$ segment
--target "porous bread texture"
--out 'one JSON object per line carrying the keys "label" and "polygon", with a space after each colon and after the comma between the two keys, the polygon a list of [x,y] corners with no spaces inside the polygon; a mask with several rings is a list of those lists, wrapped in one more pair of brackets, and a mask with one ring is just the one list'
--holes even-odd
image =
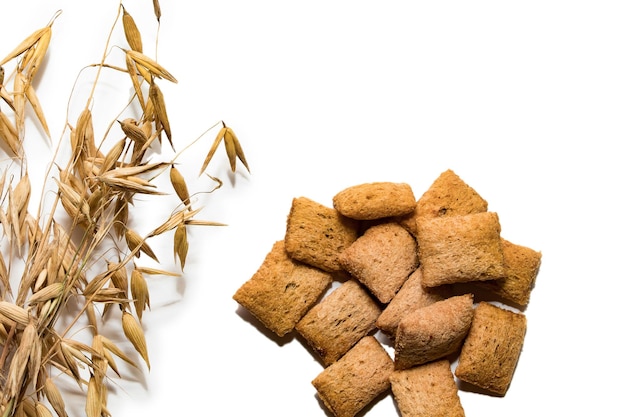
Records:
{"label": "porous bread texture", "polygon": [[493,212],[483,212],[468,215],[431,218],[423,217],[418,218],[416,223],[417,229],[418,252],[423,274],[423,286],[432,287],[448,284],[498,279],[504,276],[504,261],[500,233],[501,229],[498,215]]}
{"label": "porous bread texture", "polygon": [[363,338],[340,359],[323,370],[312,382],[320,398],[335,417],[353,417],[377,397],[390,389],[389,377],[393,371],[393,362],[389,355],[374,336],[367,336]]}
{"label": "porous bread texture", "polygon": [[456,377],[461,380],[499,395],[504,395],[509,388],[522,348],[526,332],[527,322],[524,314],[511,311],[486,302],[480,302],[476,308],[473,321],[466,339],[462,347],[455,373]]}
{"label": "porous bread texture", "polygon": [[530,295],[536,280],[540,268],[542,253],[521,245],[515,244],[505,239],[502,239],[502,245],[504,261],[504,276],[500,279],[492,281],[485,281],[477,284],[500,297],[505,301],[521,307],[527,306],[530,299]]}
{"label": "porous bread texture", "polygon": [[443,358],[458,351],[470,328],[473,316],[473,294],[465,294],[451,297],[414,311],[402,318],[398,325],[395,340],[395,355],[394,359],[395,369],[406,369]]}
{"label": "porous bread texture", "polygon": [[447,292],[438,289],[429,289],[422,286],[422,275],[421,268],[417,268],[408,278],[393,298],[383,310],[376,322],[377,328],[384,332],[391,339],[395,338],[396,329],[401,319],[411,312],[418,309],[432,304],[443,299]]}
{"label": "porous bread texture", "polygon": [[465,413],[461,403],[449,360],[443,359],[404,370],[395,370],[390,376],[391,389],[401,417],[464,417]]}
{"label": "porous bread texture", "polygon": [[417,243],[412,235],[397,223],[389,222],[371,226],[354,242],[340,254],[339,259],[340,265],[352,276],[357,279],[370,290],[379,301],[386,304],[392,299],[411,273],[416,269],[418,264]]}
{"label": "porous bread texture", "polygon": [[270,330],[279,336],[283,336],[293,330],[296,324],[317,301],[330,286],[333,278],[331,274],[292,259],[286,254],[283,240],[274,243],[272,248],[255,274],[235,292],[232,298],[245,308]]}
{"label": "porous bread texture", "polygon": [[296,329],[319,356],[324,366],[328,366],[336,361],[361,339],[375,330],[375,323],[381,311],[379,305],[365,289],[356,280],[350,280],[343,283],[310,309],[296,325]]}
{"label": "porous bread texture", "polygon": [[405,183],[383,182],[376,182],[356,185],[345,189],[336,194],[333,198],[333,206],[344,216],[359,220],[371,220],[389,217],[406,215],[414,211],[416,206],[416,200],[411,187]]}
{"label": "porous bread texture", "polygon": [[359,230],[359,222],[341,215],[337,210],[325,206],[305,197],[293,198],[290,211],[287,220],[286,232],[284,238],[286,251],[292,258],[307,264],[329,272],[341,271],[341,266],[338,260],[339,254],[357,239]]}

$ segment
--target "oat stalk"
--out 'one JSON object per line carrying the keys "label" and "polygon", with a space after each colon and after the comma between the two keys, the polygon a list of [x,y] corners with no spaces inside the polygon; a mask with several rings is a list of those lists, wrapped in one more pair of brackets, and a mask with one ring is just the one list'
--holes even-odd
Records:
{"label": "oat stalk", "polygon": [[[129,10],[120,2],[99,63],[85,65],[77,79],[92,67],[96,69],[88,96],[78,116],[67,114],[61,137],[53,150],[37,209],[31,209],[31,180],[23,144],[31,139],[27,131],[28,105],[46,140],[51,141],[50,129],[33,81],[46,82],[42,63],[53,40],[53,25],[60,12],[46,25],[30,33],[0,60],[0,151],[6,154],[0,173],[0,226],[6,248],[0,252],[0,416],[68,416],[60,378],[72,381],[85,396],[83,409],[86,416],[108,416],[107,397],[112,378],[124,378],[116,359],[138,368],[150,369],[149,350],[142,323],[145,313],[150,307],[150,276],[159,275],[179,279],[187,262],[190,248],[189,229],[198,226],[224,226],[220,222],[198,218],[203,208],[192,199],[200,193],[192,193],[183,174],[175,165],[180,155],[198,143],[203,134],[169,160],[162,160],[155,145],[165,134],[173,150],[175,141],[164,94],[157,82],[178,83],[176,79],[156,57],[145,54],[144,37]],[[126,74],[128,84],[134,95],[104,132],[98,132],[93,120],[101,116],[95,100],[97,88],[105,71]],[[239,141],[230,127],[221,122],[222,128],[200,170],[205,173],[219,143],[223,140],[232,173],[237,159],[250,171]],[[134,204],[139,196],[171,205],[171,214],[142,234],[133,224],[141,225],[141,206]],[[146,262],[159,265],[162,255],[151,248],[150,241],[160,235],[171,235],[174,259],[181,271],[140,264]],[[111,53],[117,26],[122,26],[124,37],[117,46],[123,53],[123,62],[115,62],[116,55]],[[157,40],[162,10],[157,0],[151,6],[156,20]],[[103,329],[117,332],[126,343],[115,343],[104,335]],[[170,178],[164,187],[154,180],[167,172]],[[213,181],[221,185],[221,179],[206,174]]]}

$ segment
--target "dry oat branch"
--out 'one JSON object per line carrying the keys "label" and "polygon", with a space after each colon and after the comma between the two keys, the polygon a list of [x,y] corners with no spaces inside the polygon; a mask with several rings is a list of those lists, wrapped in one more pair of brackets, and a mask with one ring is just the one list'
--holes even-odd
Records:
{"label": "dry oat branch", "polygon": [[[97,69],[86,101],[77,115],[70,117],[68,104],[64,131],[52,154],[38,211],[30,211],[32,192],[24,141],[31,140],[27,120],[30,116],[39,124],[41,136],[51,139],[47,116],[39,99],[35,77],[45,77],[43,61],[53,40],[52,25],[58,14],[44,27],[34,31],[0,60],[0,152],[7,154],[0,178],[0,223],[7,248],[0,253],[0,416],[68,416],[62,379],[69,381],[84,394],[84,414],[90,417],[109,416],[107,401],[111,377],[124,378],[123,370],[115,363],[120,360],[136,368],[143,362],[150,370],[147,339],[142,326],[145,312],[150,309],[149,276],[181,277],[188,259],[190,226],[224,226],[220,222],[196,219],[202,208],[190,206],[192,191],[174,161],[200,139],[195,140],[170,160],[164,160],[154,146],[164,133],[173,149],[172,129],[164,95],[157,83],[162,80],[177,83],[177,79],[155,58],[144,53],[144,37],[135,20],[120,2],[99,63],[89,65]],[[96,101],[97,86],[105,72],[128,73],[129,90],[134,93],[116,117],[107,119],[105,133],[98,131],[100,112]],[[173,260],[180,262],[176,272],[137,264],[142,253],[158,264],[162,255],[148,245],[147,241],[172,230]],[[142,222],[142,206],[135,201],[144,199],[172,205],[172,214],[149,226],[147,235],[140,235],[133,222]],[[223,140],[232,171],[237,158],[249,169],[239,142],[231,128],[222,123],[223,130],[214,147]],[[122,25],[128,47],[122,47],[124,62],[116,62],[110,47],[114,29]],[[155,179],[169,169],[169,184],[176,194],[171,198]],[[161,14],[159,2],[154,0],[152,6],[159,29]],[[122,342],[114,342],[104,335],[117,331]],[[112,138],[116,125],[120,126],[122,138]],[[213,149],[202,166],[204,173],[214,153]],[[44,197],[53,196],[50,206],[43,204]],[[12,285],[12,275],[19,275],[17,285]],[[213,191],[221,186],[221,180],[208,176],[219,184]],[[121,343],[132,347],[131,355]]]}

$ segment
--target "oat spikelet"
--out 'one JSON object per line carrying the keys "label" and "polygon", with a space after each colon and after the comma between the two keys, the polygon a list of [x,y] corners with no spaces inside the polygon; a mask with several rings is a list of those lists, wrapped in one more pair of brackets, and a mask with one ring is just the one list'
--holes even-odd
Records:
{"label": "oat spikelet", "polygon": [[161,10],[159,2],[159,0],[153,0],[153,7],[155,16],[158,22],[160,22],[161,14]]}
{"label": "oat spikelet", "polygon": [[26,326],[30,323],[28,311],[21,307],[17,305],[7,301],[2,300],[0,303],[0,321],[3,321],[2,318],[8,319],[22,326]]}
{"label": "oat spikelet", "polygon": [[228,126],[224,135],[224,141],[232,172],[235,172],[236,168],[236,157],[244,164],[249,173],[250,170],[241,146],[239,141],[233,130]]}
{"label": "oat spikelet", "polygon": [[[190,204],[190,197],[187,185],[183,176],[177,168],[173,164],[170,169],[170,181],[177,195],[183,203],[183,204],[188,205]],[[190,210],[192,208],[189,206]]]}
{"label": "oat spikelet", "polygon": [[58,417],[67,417],[64,401],[60,391],[54,382],[52,378],[48,377],[45,382],[43,387],[44,393],[47,399],[52,407],[55,411]]}
{"label": "oat spikelet", "polygon": [[65,287],[65,284],[61,282],[55,282],[41,289],[33,294],[30,298],[28,302],[31,305],[39,303],[43,303],[49,300],[57,298],[62,294]]}
{"label": "oat spikelet", "polygon": [[35,91],[34,87],[30,83],[26,88],[25,94],[26,98],[30,104],[34,111],[47,137],[50,138],[50,133],[48,125],[41,105]]}
{"label": "oat spikelet", "polygon": [[140,323],[142,319],[143,312],[146,308],[150,308],[150,304],[149,289],[145,278],[141,270],[134,268],[131,273],[131,295],[134,301],[135,310]]}
{"label": "oat spikelet", "polygon": [[11,151],[15,156],[20,156],[22,151],[22,146],[17,129],[11,120],[0,110],[0,140],[6,144]]}
{"label": "oat spikelet", "polygon": [[102,384],[92,375],[89,380],[88,384],[86,405],[85,407],[86,417],[101,417],[102,410],[101,395],[101,390]]}
{"label": "oat spikelet", "polygon": [[127,229],[125,234],[125,238],[128,246],[131,251],[135,252],[138,248],[139,250],[135,253],[138,258],[141,251],[157,262],[159,262],[158,259],[153,251],[141,236],[136,232],[131,229]]}
{"label": "oat spikelet", "polygon": [[6,56],[5,58],[0,61],[0,66],[1,66],[25,52],[35,45],[41,38],[45,33],[50,31],[52,29],[48,26],[37,30],[25,39]]}
{"label": "oat spikelet", "polygon": [[141,356],[150,370],[150,365],[145,337],[142,327],[132,314],[126,311],[122,312],[122,325],[124,333],[129,341],[131,342],[135,349]]}
{"label": "oat spikelet", "polygon": [[226,132],[226,127],[224,124],[223,127],[219,130],[217,135],[206,157],[200,170],[200,175],[205,171],[213,157],[219,145],[223,139]]}
{"label": "oat spikelet", "polygon": [[36,407],[36,416],[39,417],[53,417],[53,415],[51,412],[44,404],[40,402],[36,402],[35,409]]}
{"label": "oat spikelet", "polygon": [[178,83],[177,79],[168,71],[156,61],[144,54],[140,52],[133,50],[125,50],[126,54],[139,66],[143,67],[150,71],[150,73],[159,78],[167,80],[173,83]]}
{"label": "oat spikelet", "polygon": [[184,270],[188,249],[187,231],[185,223],[181,222],[177,227],[175,232],[174,239],[174,247],[175,257],[177,256],[180,261],[181,266],[181,270]]}
{"label": "oat spikelet", "polygon": [[126,8],[122,4],[123,18],[122,16],[124,33],[128,43],[132,50],[142,53],[143,51],[141,35],[135,22],[132,16],[127,12]]}
{"label": "oat spikelet", "polygon": [[149,89],[149,97],[154,107],[156,117],[167,137],[169,141],[173,149],[172,135],[168,117],[165,102],[164,97],[162,92],[156,83],[151,83]]}

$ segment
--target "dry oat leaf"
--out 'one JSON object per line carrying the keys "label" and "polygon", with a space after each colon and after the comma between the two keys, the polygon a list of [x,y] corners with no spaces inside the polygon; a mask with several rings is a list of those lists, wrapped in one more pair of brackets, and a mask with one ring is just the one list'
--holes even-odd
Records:
{"label": "dry oat leaf", "polygon": [[38,42],[45,33],[51,31],[50,25],[45,27],[37,30],[25,39],[16,47],[3,59],[0,62],[0,66],[4,65],[9,61],[15,58],[23,53],[28,50]]}
{"label": "dry oat leaf", "polygon": [[133,229],[127,228],[125,235],[126,242],[131,252],[136,252],[135,256],[139,257],[140,252],[143,252],[157,262],[159,262],[158,259],[153,251],[143,238],[137,233]]}
{"label": "dry oat leaf", "polygon": [[227,224],[219,222],[203,220],[194,219],[184,220],[184,224],[192,226],[227,226]]}
{"label": "dry oat leaf", "polygon": [[125,7],[122,5],[123,16],[122,17],[124,33],[128,43],[132,50],[142,53],[143,51],[141,35],[135,22],[132,16],[127,12]]}
{"label": "dry oat leaf", "polygon": [[67,415],[65,407],[65,403],[60,391],[54,382],[52,378],[48,377],[44,384],[43,391],[48,401],[59,417],[67,417]]}
{"label": "dry oat leaf", "polygon": [[149,97],[151,102],[154,107],[155,113],[158,120],[170,143],[170,146],[174,149],[171,130],[167,113],[164,97],[162,92],[155,82],[150,84],[149,91]]}
{"label": "dry oat leaf", "polygon": [[190,207],[190,197],[187,185],[183,176],[177,168],[172,164],[170,171],[170,181],[177,195],[184,204]]}
{"label": "dry oat leaf", "polygon": [[122,314],[122,325],[124,333],[135,349],[138,352],[145,362],[149,370],[150,369],[150,365],[145,337],[143,330],[140,324],[131,313],[124,311]]}
{"label": "dry oat leaf", "polygon": [[174,249],[175,257],[178,257],[181,265],[181,270],[184,270],[186,259],[188,252],[188,247],[187,232],[185,223],[183,222],[178,225],[175,232],[174,239]]}

